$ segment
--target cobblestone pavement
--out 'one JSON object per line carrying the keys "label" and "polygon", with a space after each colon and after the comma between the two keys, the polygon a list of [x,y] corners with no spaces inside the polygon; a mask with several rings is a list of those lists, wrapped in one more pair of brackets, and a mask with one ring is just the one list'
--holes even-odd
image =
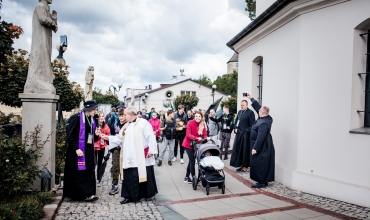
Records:
{"label": "cobblestone pavement", "polygon": [[[268,187],[261,189],[264,191],[272,193],[281,196],[303,203],[315,206],[331,211],[351,217],[359,219],[363,219],[370,220],[370,208],[360,206],[340,201],[310,194],[291,189],[277,182],[271,182]],[[249,172],[245,173],[237,173],[242,177],[251,182],[256,183],[250,179]],[[227,160],[228,161],[224,161],[226,166],[234,171],[236,169],[229,165],[231,161]]]}
{"label": "cobblestone pavement", "polygon": [[[91,220],[116,219],[162,219],[161,215],[158,210],[153,201],[147,201],[143,200],[139,203],[131,203],[123,205],[122,206],[119,202],[123,200],[120,196],[120,192],[115,195],[109,195],[109,191],[111,187],[111,180],[109,171],[111,167],[111,160],[112,159],[108,160],[106,171],[102,180],[101,187],[97,187],[97,195],[101,198],[94,202],[83,202],[72,201],[65,199],[60,206],[57,213],[55,220],[70,219],[87,219]],[[122,184],[119,184],[120,189]]]}

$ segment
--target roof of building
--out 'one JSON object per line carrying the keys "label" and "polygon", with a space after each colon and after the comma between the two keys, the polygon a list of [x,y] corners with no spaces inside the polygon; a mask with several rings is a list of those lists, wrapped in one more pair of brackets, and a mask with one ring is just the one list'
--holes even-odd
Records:
{"label": "roof of building", "polygon": [[[191,79],[191,78],[175,83],[171,84],[163,84],[167,86],[160,87],[156,89],[151,90],[143,93],[138,93],[140,94],[135,95],[135,98],[140,97],[145,95],[145,93],[149,93],[148,94],[159,91],[165,89],[169,88],[176,85],[189,81],[191,81],[198,84],[203,86],[212,90],[212,88],[208,86],[206,86],[197,82],[196,81]],[[217,90],[214,90],[217,92],[223,95],[227,96],[228,95],[224,93]],[[125,100],[130,99],[131,99],[131,97],[129,97]]]}
{"label": "roof of building", "polygon": [[246,27],[233,38],[226,44],[229,47],[234,50],[233,45],[246,36],[255,29],[261,25],[270,18],[282,9],[288,4],[292,2],[297,0],[278,0],[273,4],[266,10],[262,13]]}
{"label": "roof of building", "polygon": [[227,64],[231,62],[238,62],[238,55],[239,54],[235,53],[234,54],[231,58],[227,63]]}

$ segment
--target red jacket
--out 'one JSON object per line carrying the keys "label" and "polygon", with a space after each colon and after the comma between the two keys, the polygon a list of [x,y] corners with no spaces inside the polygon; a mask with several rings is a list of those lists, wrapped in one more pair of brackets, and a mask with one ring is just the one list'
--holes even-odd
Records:
{"label": "red jacket", "polygon": [[[94,150],[99,150],[104,148],[107,146],[107,142],[108,141],[104,140],[104,145],[101,145],[100,140],[101,142],[101,138],[99,137],[94,143]],[[103,124],[105,125],[101,128],[101,133],[106,134],[104,135],[109,135],[110,133],[110,129],[108,125],[107,124]]]}
{"label": "red jacket", "polygon": [[[191,141],[197,139],[195,138],[201,137],[206,140],[207,136],[206,126],[205,126],[201,135],[198,134],[199,124],[194,120],[190,120],[187,125],[186,128],[186,135],[183,141],[182,146],[185,148],[189,149],[193,149],[192,145],[191,147],[190,145]],[[197,140],[197,144],[199,144],[201,142]],[[202,121],[201,123],[203,123]]]}
{"label": "red jacket", "polygon": [[149,121],[149,122],[151,125],[153,129],[153,131],[157,131],[158,129],[158,132],[156,132],[156,137],[159,137],[161,134],[160,130],[161,122],[158,118],[154,119],[155,118],[151,118]]}

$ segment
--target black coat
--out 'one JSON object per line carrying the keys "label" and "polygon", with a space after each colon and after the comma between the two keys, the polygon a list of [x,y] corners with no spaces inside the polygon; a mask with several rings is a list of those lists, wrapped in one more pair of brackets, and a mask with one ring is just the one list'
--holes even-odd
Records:
{"label": "black coat", "polygon": [[[231,133],[234,127],[233,121],[234,123],[234,118],[233,114],[229,113],[228,115],[224,114],[223,114],[218,118],[209,117],[209,119],[215,122],[220,123],[221,123],[221,132],[227,133]],[[224,123],[225,125],[225,127],[230,127],[230,129],[224,128]],[[208,122],[207,120],[206,122]]]}
{"label": "black coat", "polygon": [[[79,139],[80,119],[79,113],[71,116],[68,122],[67,136],[68,148],[66,153],[66,157],[64,175],[64,181],[63,196],[71,198],[80,200],[93,195],[96,195],[96,179],[95,175],[94,148],[93,144],[87,144],[88,134],[91,130],[89,123],[85,122],[85,156],[86,170],[78,170],[77,165],[77,157],[76,150],[79,150],[78,143]],[[95,141],[98,137],[94,135]]]}
{"label": "black coat", "polygon": [[244,113],[241,110],[239,111],[235,121],[235,128],[237,131],[234,141],[232,153],[230,161],[230,165],[234,167],[239,167],[243,166],[248,167],[250,166],[250,154],[251,150],[250,137],[251,128],[255,121],[255,115],[253,111],[248,109]]}
{"label": "black coat", "polygon": [[[271,133],[270,133],[273,120],[271,116],[265,116],[267,117],[259,118],[253,126],[251,132],[251,143],[252,149],[257,150],[257,154],[251,155],[250,178],[256,182],[264,184],[269,182],[274,181],[275,169],[275,151],[272,138]],[[253,100],[252,107],[258,112],[261,107],[257,101]]]}

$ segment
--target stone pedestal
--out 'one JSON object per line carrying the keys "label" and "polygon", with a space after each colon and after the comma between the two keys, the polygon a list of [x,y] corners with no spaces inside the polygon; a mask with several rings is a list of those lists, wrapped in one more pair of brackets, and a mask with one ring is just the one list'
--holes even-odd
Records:
{"label": "stone pedestal", "polygon": [[[53,177],[51,181],[51,187],[53,188],[55,184],[55,147],[56,117],[56,104],[59,99],[59,95],[49,94],[20,93],[19,97],[22,101],[22,138],[27,132],[32,132],[37,125],[42,125],[42,129],[40,135],[41,141],[44,142],[51,133],[48,143],[47,141],[42,151],[42,155],[37,162],[38,165],[46,164],[48,161],[47,169],[52,173]],[[33,184],[32,188],[40,190],[41,186],[41,181],[37,177]]]}

